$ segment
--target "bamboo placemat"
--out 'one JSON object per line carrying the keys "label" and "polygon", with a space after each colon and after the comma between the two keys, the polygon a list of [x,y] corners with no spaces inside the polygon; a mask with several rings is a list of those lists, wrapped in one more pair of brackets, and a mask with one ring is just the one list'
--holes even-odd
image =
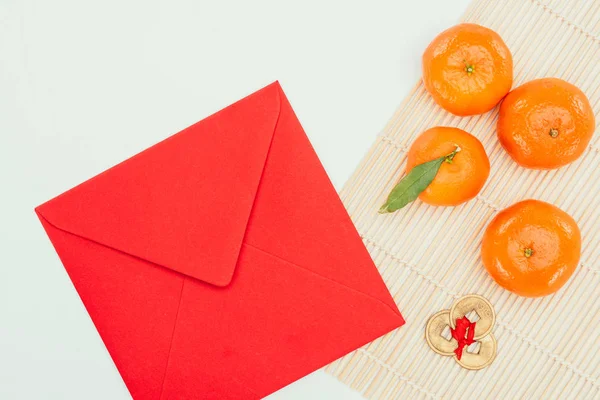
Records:
{"label": "bamboo placemat", "polygon": [[[600,134],[594,137],[588,150],[578,161],[555,171],[532,171],[517,166],[499,145],[495,132],[497,108],[484,115],[466,118],[456,117],[438,108],[419,82],[397,111],[343,189],[341,196],[378,268],[407,321],[406,325],[329,365],[325,370],[371,399],[465,398],[476,399],[600,398]],[[514,55],[515,87],[534,78],[553,76],[562,78],[580,87],[589,97],[598,121],[600,116],[600,1],[580,0],[474,0],[462,19],[492,28],[502,36]],[[480,242],[485,227],[499,210],[526,198],[540,199],[557,205],[576,219],[582,232],[582,261],[568,283],[555,295],[537,299],[528,299],[514,295],[495,284],[485,271],[480,260]],[[477,136],[483,143],[491,161],[491,174],[485,187],[476,199],[456,208],[430,207],[418,201],[392,215],[378,215],[377,211],[392,187],[404,172],[406,151],[416,136],[427,128],[438,125],[457,126]],[[498,342],[498,356],[491,366],[479,371],[466,371],[449,357],[439,356],[428,347],[424,338],[424,327],[429,316],[442,309],[448,309],[456,298],[469,293],[482,294],[494,304],[497,316],[494,332]]]}

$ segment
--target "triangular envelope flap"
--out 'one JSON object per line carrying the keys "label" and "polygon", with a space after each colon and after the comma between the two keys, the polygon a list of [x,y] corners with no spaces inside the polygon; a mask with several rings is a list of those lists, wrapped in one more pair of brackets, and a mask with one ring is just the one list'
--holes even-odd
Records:
{"label": "triangular envelope flap", "polygon": [[89,180],[37,208],[37,212],[50,223],[58,228],[217,286],[225,286],[231,281],[272,138],[278,119],[280,107],[279,83],[274,83],[180,132]]}

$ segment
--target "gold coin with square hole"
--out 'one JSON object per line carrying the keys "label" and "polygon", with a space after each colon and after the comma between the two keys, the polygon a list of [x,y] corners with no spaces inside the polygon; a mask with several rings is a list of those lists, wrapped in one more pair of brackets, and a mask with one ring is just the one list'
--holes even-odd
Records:
{"label": "gold coin with square hole", "polygon": [[460,359],[459,361],[455,354],[455,361],[464,368],[471,370],[478,370],[488,366],[495,360],[497,349],[497,343],[494,335],[491,333],[477,341],[479,344],[479,350],[475,353],[469,353],[467,347],[464,348]]}
{"label": "gold coin with square hole", "polygon": [[443,310],[431,316],[426,326],[425,334],[428,345],[437,353],[446,356],[454,355],[454,351],[458,345],[457,341],[452,337],[448,340],[442,336],[442,332],[448,327],[449,329],[449,317],[450,313],[449,310]]}
{"label": "gold coin with square hole", "polygon": [[[491,303],[486,299],[479,295],[472,294],[470,295],[466,295],[455,302],[450,310],[450,323],[452,328],[455,328],[456,320],[467,316],[471,322],[476,322],[474,338],[476,340],[480,339],[490,333],[495,323],[496,317],[494,309]],[[473,310],[479,318],[473,318],[471,315]]]}

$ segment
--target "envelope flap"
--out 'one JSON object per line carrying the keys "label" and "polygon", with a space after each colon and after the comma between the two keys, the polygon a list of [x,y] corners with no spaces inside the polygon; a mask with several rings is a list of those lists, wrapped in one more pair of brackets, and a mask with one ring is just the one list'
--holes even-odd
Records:
{"label": "envelope flap", "polygon": [[231,281],[280,111],[280,88],[278,83],[274,83],[176,134],[38,207],[36,211],[51,224],[63,230],[217,286],[226,286]]}

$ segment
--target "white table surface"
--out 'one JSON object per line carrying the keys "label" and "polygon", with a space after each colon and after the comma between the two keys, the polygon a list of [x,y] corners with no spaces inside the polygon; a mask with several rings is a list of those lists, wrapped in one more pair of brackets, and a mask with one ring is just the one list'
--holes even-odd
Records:
{"label": "white table surface", "polygon": [[[33,211],[33,207],[271,82],[279,80],[336,187],[340,189],[397,106],[419,78],[421,53],[435,34],[457,22],[470,0],[308,1],[261,1],[43,0],[1,0],[0,11],[0,399],[130,399],[129,394]],[[268,397],[272,400],[295,399],[361,399],[359,395],[320,370]]]}

